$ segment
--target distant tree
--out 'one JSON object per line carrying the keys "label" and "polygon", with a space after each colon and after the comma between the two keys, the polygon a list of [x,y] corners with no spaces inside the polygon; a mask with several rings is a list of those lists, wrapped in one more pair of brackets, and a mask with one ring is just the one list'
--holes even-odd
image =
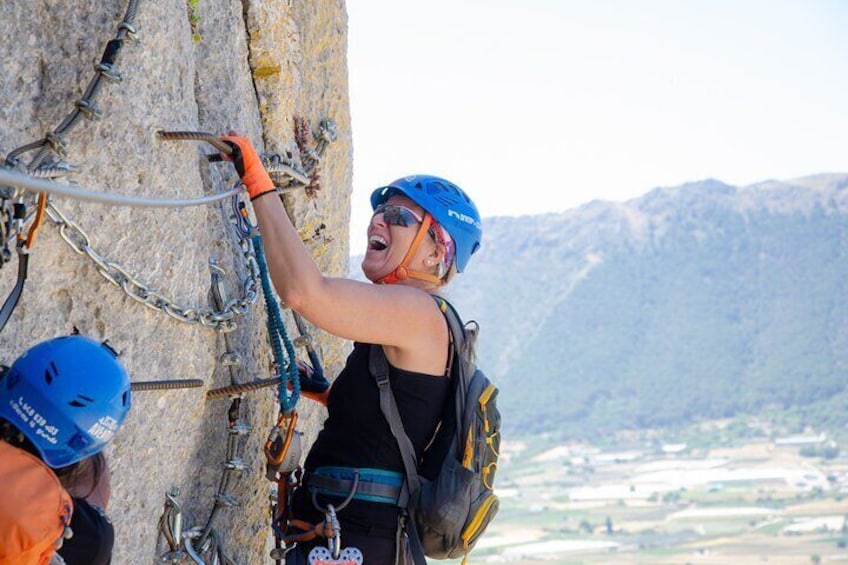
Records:
{"label": "distant tree", "polygon": [[680,500],[681,496],[680,491],[670,491],[663,494],[662,499],[663,503],[672,503]]}
{"label": "distant tree", "polygon": [[799,455],[803,457],[813,457],[817,456],[817,449],[813,446],[804,446],[799,449]]}
{"label": "distant tree", "polygon": [[839,455],[840,451],[839,447],[835,445],[830,445],[823,448],[822,453],[822,457],[826,459],[834,459]]}

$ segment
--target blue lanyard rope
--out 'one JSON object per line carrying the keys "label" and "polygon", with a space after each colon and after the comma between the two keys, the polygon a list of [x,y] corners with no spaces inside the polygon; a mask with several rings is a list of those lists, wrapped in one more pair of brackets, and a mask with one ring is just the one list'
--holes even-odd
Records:
{"label": "blue lanyard rope", "polygon": [[[300,393],[300,383],[294,346],[289,338],[281,316],[279,304],[273,291],[266,261],[261,236],[255,234],[251,239],[253,244],[257,261],[259,268],[267,315],[267,326],[275,362],[281,373],[281,378],[278,393],[279,401],[282,412],[287,412],[296,406]],[[283,347],[285,347],[287,359],[283,357]],[[288,387],[289,382],[293,387],[289,394]]]}

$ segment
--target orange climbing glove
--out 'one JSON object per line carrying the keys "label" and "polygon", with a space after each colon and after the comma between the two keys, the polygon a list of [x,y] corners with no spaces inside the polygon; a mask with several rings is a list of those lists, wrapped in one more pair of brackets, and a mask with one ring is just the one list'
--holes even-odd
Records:
{"label": "orange climbing glove", "polygon": [[241,179],[247,190],[251,201],[262,195],[276,190],[272,181],[250,141],[245,137],[233,135],[221,136],[222,140],[233,148],[233,155],[224,157],[232,160]]}

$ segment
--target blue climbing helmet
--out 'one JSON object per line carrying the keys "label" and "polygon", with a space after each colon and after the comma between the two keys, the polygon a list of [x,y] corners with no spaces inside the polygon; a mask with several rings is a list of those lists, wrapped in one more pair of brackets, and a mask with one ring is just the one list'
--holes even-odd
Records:
{"label": "blue climbing helmet", "polygon": [[454,261],[458,272],[463,272],[470,258],[480,247],[482,235],[482,223],[476,206],[464,191],[456,185],[440,177],[429,175],[413,175],[398,179],[386,186],[374,190],[371,195],[371,204],[373,210],[394,194],[403,194],[419,205],[434,218],[436,222],[446,229],[455,243],[456,252]]}
{"label": "blue climbing helmet", "polygon": [[35,345],[18,358],[0,379],[0,416],[15,426],[36,448],[47,465],[54,468],[63,467],[77,462],[102,450],[113,437],[123,422],[131,406],[130,379],[112,348],[84,336],[72,335],[48,340]]}

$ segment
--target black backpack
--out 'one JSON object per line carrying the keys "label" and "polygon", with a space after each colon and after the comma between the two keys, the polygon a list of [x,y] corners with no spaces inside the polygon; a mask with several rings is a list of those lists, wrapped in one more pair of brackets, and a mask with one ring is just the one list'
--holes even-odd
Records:
{"label": "black backpack", "polygon": [[434,297],[448,322],[452,349],[451,371],[453,398],[446,406],[439,432],[421,462],[416,461],[412,444],[405,432],[389,385],[388,366],[382,347],[371,346],[370,369],[379,387],[381,408],[399,445],[405,468],[406,490],[399,503],[407,518],[405,528],[409,536],[411,552],[416,565],[426,565],[425,555],[437,559],[450,559],[467,556],[498,511],[499,502],[493,488],[500,443],[500,414],[496,406],[498,390],[476,365],[467,339],[466,328],[454,308],[442,298]]}

